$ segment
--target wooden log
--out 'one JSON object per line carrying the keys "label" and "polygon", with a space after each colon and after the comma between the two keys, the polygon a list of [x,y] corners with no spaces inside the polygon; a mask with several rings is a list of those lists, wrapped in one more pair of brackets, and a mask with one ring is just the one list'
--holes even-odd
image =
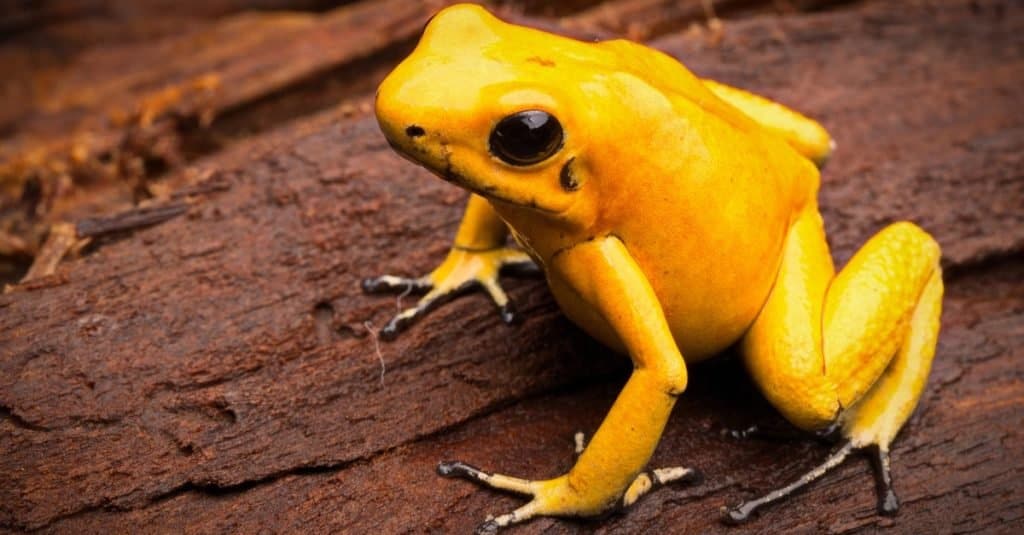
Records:
{"label": "wooden log", "polygon": [[[432,469],[441,458],[462,458],[485,467],[531,477],[553,476],[570,466],[573,431],[595,429],[625,377],[628,364],[579,332],[560,315],[540,280],[512,281],[508,285],[526,320],[521,326],[503,326],[484,296],[472,295],[444,306],[392,343],[378,343],[370,333],[396,311],[393,299],[360,294],[358,279],[383,272],[419,274],[443,258],[465,195],[392,154],[369,118],[341,122],[340,110],[300,122],[200,161],[211,187],[195,186],[187,213],[103,246],[36,282],[0,297],[0,472],[0,527],[13,531],[42,528],[52,532],[130,531],[251,532],[260,530],[353,532],[468,531],[485,515],[514,507],[516,499],[437,478]],[[731,534],[791,530],[844,532],[888,526],[901,533],[1008,530],[1024,519],[1021,481],[1023,448],[1024,246],[1023,113],[1024,11],[1011,3],[913,2],[896,11],[884,1],[794,18],[758,17],[726,24],[717,47],[698,34],[669,35],[654,43],[705,75],[759,90],[825,121],[840,145],[825,174],[822,201],[830,237],[840,260],[888,221],[909,217],[935,233],[943,246],[950,279],[939,352],[922,406],[894,448],[894,472],[905,510],[894,521],[874,515],[874,490],[866,463],[851,462],[813,487]],[[700,487],[659,489],[625,515],[583,524],[542,518],[519,531],[718,532],[718,508],[785,482],[821,460],[827,449],[810,441],[783,443],[736,442],[721,435],[720,428],[782,421],[753,389],[736,360],[726,357],[694,368],[690,388],[680,401],[653,463],[698,466],[708,477]]]}
{"label": "wooden log", "polygon": [[[322,14],[292,12],[240,13],[194,29],[185,28],[173,37],[121,46],[101,47],[82,53],[73,64],[47,81],[48,90],[31,106],[3,107],[0,117],[0,159],[0,232],[18,232],[29,254],[35,253],[51,222],[127,209],[138,197],[159,194],[148,184],[169,168],[174,169],[229,140],[227,136],[201,135],[214,118],[320,76],[334,80],[326,99],[295,98],[291,108],[310,113],[308,100],[324,108],[349,95],[371,91],[382,74],[365,67],[361,72],[330,76],[332,71],[404,43],[414,37],[430,14],[445,1],[429,3],[390,0],[346,5]],[[244,131],[268,128],[259,109],[250,112]],[[26,198],[25,189],[39,192]],[[285,120],[279,114],[270,120]]]}

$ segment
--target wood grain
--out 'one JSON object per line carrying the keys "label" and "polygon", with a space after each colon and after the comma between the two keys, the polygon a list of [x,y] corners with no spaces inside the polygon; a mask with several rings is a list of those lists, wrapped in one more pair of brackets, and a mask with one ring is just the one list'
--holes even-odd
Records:
{"label": "wood grain", "polygon": [[[396,312],[394,298],[361,295],[359,279],[384,272],[420,274],[442,259],[466,195],[392,154],[370,117],[329,109],[246,139],[194,162],[186,171],[197,178],[176,200],[188,203],[186,212],[154,226],[127,229],[44,277],[0,297],[0,530],[55,532],[467,532],[486,515],[514,507],[518,500],[436,477],[432,469],[441,459],[460,458],[483,467],[531,477],[552,476],[570,467],[573,431],[594,431],[625,378],[629,366],[564,320],[540,280],[509,280],[507,287],[527,320],[519,326],[505,327],[483,295],[468,296],[444,306],[392,343],[378,343],[369,333]],[[887,2],[867,2],[796,16],[757,15],[726,23],[719,40],[699,31],[669,32],[653,42],[701,74],[765,93],[823,120],[840,144],[825,173],[821,201],[835,254],[841,261],[884,223],[912,218],[934,233],[943,246],[948,288],[938,355],[921,407],[893,448],[894,477],[905,508],[894,520],[875,515],[873,485],[867,460],[853,460],[805,492],[740,528],[726,528],[717,521],[719,508],[781,484],[823,459],[828,449],[812,441],[738,442],[721,436],[722,427],[782,423],[729,354],[695,368],[652,463],[696,466],[708,477],[701,486],[660,489],[625,514],[592,523],[537,519],[516,532],[688,533],[855,532],[885,527],[896,533],[1015,532],[1022,526],[1024,459],[1024,166],[1024,10],[1012,2],[907,2],[897,11]]]}

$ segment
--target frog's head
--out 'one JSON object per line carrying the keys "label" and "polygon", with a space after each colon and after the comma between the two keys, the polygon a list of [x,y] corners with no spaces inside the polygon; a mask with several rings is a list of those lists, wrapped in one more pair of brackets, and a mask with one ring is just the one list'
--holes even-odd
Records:
{"label": "frog's head", "polygon": [[580,200],[594,194],[587,190],[594,175],[594,161],[588,153],[629,136],[628,127],[610,120],[601,80],[607,74],[594,66],[594,45],[502,22],[477,5],[457,5],[439,12],[428,24],[416,49],[383,81],[377,93],[376,114],[385,136],[397,151],[445,179],[492,200],[530,209],[554,218],[581,220],[594,214]]}

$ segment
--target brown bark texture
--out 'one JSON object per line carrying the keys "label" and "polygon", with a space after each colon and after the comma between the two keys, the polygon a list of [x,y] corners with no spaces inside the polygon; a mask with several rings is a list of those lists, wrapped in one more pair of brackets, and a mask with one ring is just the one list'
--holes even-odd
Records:
{"label": "brown bark texture", "polygon": [[[47,264],[0,296],[0,532],[140,532],[467,533],[488,514],[508,512],[521,500],[434,475],[437,461],[457,458],[487,469],[532,478],[554,477],[572,465],[573,432],[595,430],[630,371],[627,360],[588,338],[562,316],[541,279],[505,279],[524,322],[505,326],[485,296],[473,293],[439,308],[391,343],[373,335],[409,298],[362,295],[359,279],[385,273],[420,275],[443,259],[467,195],[392,153],[369,112],[374,84],[406,51],[436,4],[364,1],[302,14],[217,12],[190,37],[175,36],[90,49],[62,71],[90,101],[4,112],[8,175],[1,230],[24,242],[12,255],[38,255]],[[733,353],[691,368],[690,385],[675,409],[652,464],[698,467],[707,479],[699,485],[660,488],[623,514],[592,521],[537,519],[514,533],[756,533],[773,532],[1014,533],[1024,529],[1024,64],[1024,9],[1016,2],[985,0],[797,2],[784,12],[753,2],[731,2],[710,25],[694,1],[692,17],[640,33],[697,73],[768,95],[824,122],[839,144],[823,175],[821,206],[837,262],[843,262],[872,234],[893,220],[912,219],[934,234],[942,245],[947,287],[943,327],[930,381],[916,412],[893,447],[893,473],[903,507],[896,518],[878,517],[868,460],[855,457],[804,492],[736,528],[719,524],[719,509],[786,483],[822,460],[829,447],[813,440],[741,441],[723,436],[724,428],[786,425],[758,393]],[[574,2],[569,14],[519,8],[517,17],[579,34],[610,35],[650,22],[656,2]],[[31,34],[35,18],[9,16],[0,22]],[[67,171],[107,164],[101,181]],[[58,210],[24,192],[47,192],[67,208]],[[110,119],[117,106],[136,114],[120,121]],[[74,149],[82,131],[92,133],[86,149]],[[160,172],[145,161],[163,149]],[[145,160],[129,174],[131,157]]]}

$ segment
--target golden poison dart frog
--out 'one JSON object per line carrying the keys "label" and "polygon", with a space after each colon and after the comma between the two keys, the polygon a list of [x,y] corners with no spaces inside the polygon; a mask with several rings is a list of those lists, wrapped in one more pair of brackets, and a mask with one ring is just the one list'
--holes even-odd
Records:
{"label": "golden poison dart frog", "polygon": [[[417,48],[379,85],[375,113],[386,138],[398,152],[472,194],[448,256],[433,272],[418,278],[383,276],[363,281],[365,291],[426,291],[417,305],[397,315],[381,333],[390,338],[448,296],[476,286],[489,294],[507,321],[515,315],[497,279],[503,267],[537,265],[564,313],[591,336],[631,357],[635,369],[604,420],[566,475],[535,481],[483,471],[461,462],[441,462],[438,473],[523,495],[527,503],[511,512],[486,519],[480,530],[488,532],[538,516],[591,516],[628,506],[650,490],[668,482],[692,479],[696,471],[680,467],[651,469],[647,466],[676,400],[687,386],[687,366],[736,344],[750,374],[767,399],[795,426],[809,431],[832,430],[842,442],[823,464],[784,488],[725,510],[724,519],[736,523],[839,465],[852,451],[867,450],[878,462],[880,511],[893,514],[898,506],[889,478],[889,445],[918,402],[936,346],[943,288],[938,243],[913,223],[897,222],[876,233],[838,273],[833,265],[817,203],[819,168],[834,148],[830,136],[818,123],[767,99],[695,75],[667,55],[625,40],[588,43],[502,22],[477,5],[456,5],[439,12],[427,26]],[[519,247],[506,246],[510,232]]]}

